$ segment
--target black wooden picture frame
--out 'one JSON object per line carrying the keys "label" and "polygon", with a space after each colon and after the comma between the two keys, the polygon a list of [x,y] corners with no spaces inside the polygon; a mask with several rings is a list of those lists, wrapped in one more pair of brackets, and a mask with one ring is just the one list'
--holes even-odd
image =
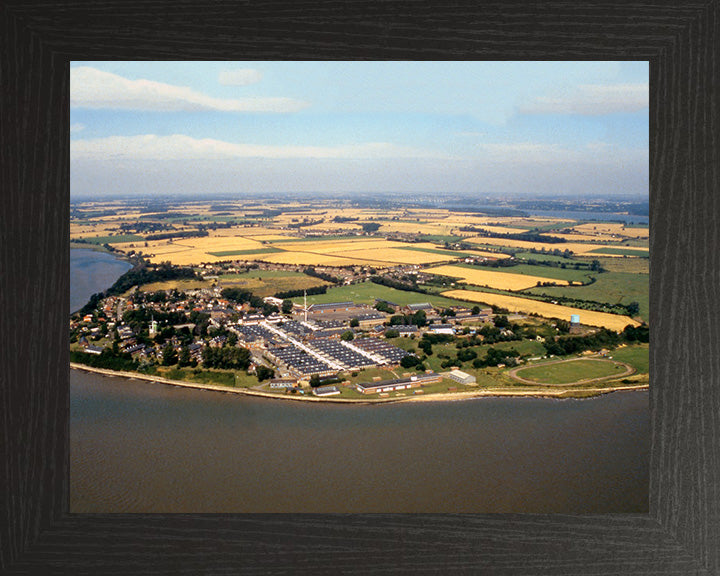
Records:
{"label": "black wooden picture frame", "polygon": [[[720,376],[718,225],[720,194],[720,0],[665,2],[656,0],[457,2],[275,2],[126,0],[41,2],[6,0],[0,7],[0,399],[0,571],[4,574],[435,574],[720,574]],[[651,432],[650,514],[644,515],[86,515],[68,514],[69,120],[69,61],[90,59],[106,60],[345,59],[440,60],[649,60],[651,73],[651,357]]]}

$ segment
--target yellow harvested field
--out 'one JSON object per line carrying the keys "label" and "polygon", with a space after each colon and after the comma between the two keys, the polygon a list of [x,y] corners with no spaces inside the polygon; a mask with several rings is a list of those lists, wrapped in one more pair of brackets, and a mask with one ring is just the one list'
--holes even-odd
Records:
{"label": "yellow harvested field", "polygon": [[273,244],[274,247],[289,251],[310,252],[324,254],[329,254],[351,250],[370,249],[388,248],[404,246],[407,244],[379,239],[367,239],[359,236],[357,240],[327,240],[319,239],[315,241],[291,242],[284,242]]}
{"label": "yellow harvested field", "polygon": [[271,263],[299,265],[336,266],[351,266],[355,265],[366,266],[371,266],[375,268],[389,267],[390,265],[375,261],[363,260],[355,258],[343,258],[336,255],[329,255],[307,252],[284,252],[268,254],[254,255],[249,258]]}
{"label": "yellow harvested field", "polygon": [[387,263],[400,264],[426,264],[436,262],[448,261],[451,257],[433,253],[393,248],[381,248],[379,249],[369,249],[357,250],[335,253],[333,255],[348,258],[355,260],[369,260]]}
{"label": "yellow harvested field", "polygon": [[639,327],[640,323],[629,317],[625,316],[592,311],[552,304],[519,297],[477,292],[466,290],[452,290],[441,293],[445,297],[484,303],[493,306],[504,308],[512,312],[534,314],[547,318],[557,318],[570,321],[571,315],[575,314],[579,315],[581,324],[607,328],[618,332],[623,330],[628,324]]}
{"label": "yellow harvested field", "polygon": [[[476,237],[467,238],[466,241],[479,244],[502,246],[515,248],[534,249],[552,251],[558,249],[562,251],[569,250],[576,254],[585,254],[597,249],[613,247],[595,243],[593,244],[567,243],[555,244],[523,241],[497,238],[488,238],[476,236]],[[641,248],[631,247],[637,250],[648,250],[645,248]]]}
{"label": "yellow harvested field", "polygon": [[470,284],[498,289],[514,291],[534,287],[539,283],[544,283],[548,282],[560,285],[568,285],[568,281],[535,276],[509,273],[480,269],[473,269],[449,265],[445,265],[424,270],[424,272],[441,275],[461,278],[465,282]]}
{"label": "yellow harvested field", "polygon": [[649,228],[626,228],[624,224],[620,223],[586,223],[575,226],[574,229],[583,234],[613,234],[625,237],[634,238],[649,238]]}
{"label": "yellow harvested field", "polygon": [[387,232],[412,233],[446,235],[457,227],[456,225],[448,222],[430,222],[424,221],[414,222],[406,222],[393,221],[381,223],[380,232]]}
{"label": "yellow harvested field", "polygon": [[361,230],[361,225],[357,222],[339,222],[325,221],[325,222],[304,227],[303,230],[321,231],[354,230]]}
{"label": "yellow harvested field", "polygon": [[606,234],[596,234],[598,235],[564,233],[548,232],[547,235],[564,239],[569,242],[619,242],[623,240],[622,238]]}

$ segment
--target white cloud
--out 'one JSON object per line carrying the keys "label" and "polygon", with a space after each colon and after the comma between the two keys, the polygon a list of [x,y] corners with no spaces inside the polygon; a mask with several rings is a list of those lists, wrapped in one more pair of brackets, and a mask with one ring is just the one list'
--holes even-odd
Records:
{"label": "white cloud", "polygon": [[237,69],[233,70],[226,70],[220,72],[218,80],[220,84],[228,86],[243,86],[259,82],[262,78],[262,74],[260,71],[252,69]]}
{"label": "white cloud", "polygon": [[274,97],[231,99],[215,98],[195,91],[188,87],[178,86],[143,79],[131,80],[118,75],[86,66],[71,67],[71,107],[164,111],[189,111],[212,110],[231,112],[294,112],[307,107],[307,103],[288,98]]}
{"label": "white cloud", "polygon": [[551,96],[544,96],[536,98],[520,108],[520,113],[531,114],[565,114],[600,115],[618,113],[636,112],[649,107],[649,85],[645,83],[637,84],[589,85],[579,85],[575,91],[564,93],[557,93]]}
{"label": "white cloud", "polygon": [[85,125],[84,125],[80,123],[75,123],[70,125],[70,133],[76,133],[81,131],[85,129]]}
{"label": "white cloud", "polygon": [[440,157],[436,153],[388,143],[365,143],[330,147],[314,146],[275,146],[238,143],[233,143],[212,139],[197,139],[184,135],[175,135],[161,136],[149,134],[133,136],[115,136],[103,138],[71,141],[71,159],[76,160],[148,160],[202,160],[244,158],[335,158],[350,159],[417,158]]}

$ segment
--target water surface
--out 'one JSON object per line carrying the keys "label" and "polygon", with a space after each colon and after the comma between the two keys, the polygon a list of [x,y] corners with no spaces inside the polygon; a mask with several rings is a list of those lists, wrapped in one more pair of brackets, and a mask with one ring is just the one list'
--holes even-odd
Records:
{"label": "water surface", "polygon": [[144,381],[105,377],[73,370],[71,374],[71,512],[440,512],[647,512],[648,504],[649,421],[647,392],[617,393],[586,400],[509,399],[491,398],[451,402],[349,406],[273,400],[163,386]]}

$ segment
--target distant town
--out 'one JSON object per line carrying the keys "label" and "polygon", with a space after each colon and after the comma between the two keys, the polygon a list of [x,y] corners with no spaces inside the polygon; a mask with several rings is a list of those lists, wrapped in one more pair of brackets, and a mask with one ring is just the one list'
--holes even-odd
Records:
{"label": "distant town", "polygon": [[[333,198],[314,202],[283,202],[275,200],[136,201],[74,202],[71,207],[71,247],[105,251],[130,262],[133,267],[104,292],[96,294],[70,318],[70,357],[73,367],[135,374],[147,379],[288,398],[366,401],[464,397],[486,394],[517,394],[579,397],[648,386],[648,226],[604,219],[609,204],[596,203],[597,219],[589,221],[562,216],[532,216],[511,205],[477,211],[398,204],[378,206]],[[567,209],[594,208],[572,204]]]}

